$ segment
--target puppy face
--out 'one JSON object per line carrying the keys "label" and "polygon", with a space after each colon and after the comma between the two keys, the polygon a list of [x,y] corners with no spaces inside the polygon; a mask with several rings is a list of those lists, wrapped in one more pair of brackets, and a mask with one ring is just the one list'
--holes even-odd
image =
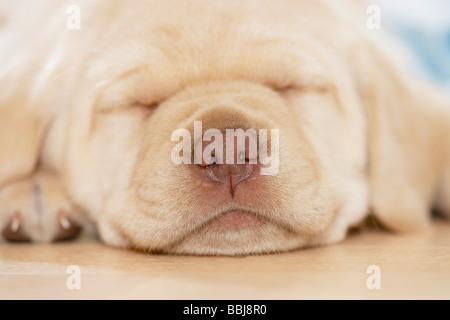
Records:
{"label": "puppy face", "polygon": [[[253,5],[239,6],[238,13],[217,3],[210,8],[182,2],[185,9],[209,18],[199,19],[179,13],[164,14],[164,4],[153,4],[149,19],[141,19],[141,11],[122,9],[112,30],[102,29],[102,37],[83,72],[67,116],[64,154],[64,175],[72,198],[89,212],[97,222],[102,238],[109,244],[160,252],[198,254],[244,254],[282,251],[339,240],[344,236],[346,228],[360,220],[366,211],[367,202],[365,170],[365,120],[354,84],[339,53],[324,50],[322,40],[314,38],[321,26],[310,21],[319,8],[308,5],[310,12],[303,19],[278,8],[276,12],[261,10],[259,14],[247,12]],[[273,174],[260,174],[268,164],[257,163],[240,165],[214,164],[175,164],[171,156],[177,144],[171,137],[177,129],[186,129],[190,134],[189,151],[194,151],[194,122],[201,121],[203,135],[209,128],[225,134],[228,129],[252,129],[260,135],[256,137],[279,161]],[[277,149],[271,141],[273,129],[279,133]],[[260,134],[261,130],[268,130],[267,141]]]}
{"label": "puppy face", "polygon": [[[289,106],[269,88],[244,82],[220,82],[189,88],[161,104],[148,119],[143,121],[141,130],[136,136],[146,137],[136,154],[136,158],[123,201],[122,210],[116,211],[119,206],[111,205],[103,221],[121,237],[137,247],[179,253],[212,253],[229,254],[285,250],[309,244],[312,238],[328,227],[334,216],[338,199],[331,188],[332,178],[325,171],[325,165],[320,159],[305,135],[289,117]],[[275,175],[261,175],[261,165],[217,164],[210,166],[191,164],[174,164],[170,157],[174,144],[169,138],[176,128],[187,128],[191,133],[194,121],[202,121],[204,130],[213,128],[225,133],[227,129],[253,129],[276,128],[280,130],[279,169]],[[116,125],[111,126],[105,115],[100,121],[98,141],[105,141]],[[107,132],[107,136],[100,136],[100,132]],[[117,156],[111,153],[108,158]],[[247,173],[247,166],[251,172]]]}
{"label": "puppy face", "polygon": [[[40,195],[51,203],[44,207],[64,209],[68,213],[82,209],[97,225],[103,240],[108,244],[157,252],[189,254],[246,254],[275,252],[338,241],[344,237],[347,229],[364,218],[369,209],[387,227],[397,231],[417,230],[427,226],[430,207],[435,207],[446,215],[450,214],[449,143],[450,112],[448,98],[410,74],[370,33],[358,18],[367,11],[352,1],[299,1],[283,0],[207,1],[198,0],[138,1],[130,7],[120,0],[98,1],[79,0],[82,16],[80,30],[65,29],[67,1],[47,0],[48,6],[35,3],[33,18],[22,14],[21,5],[5,7],[0,40],[9,49],[0,56],[5,65],[0,78],[6,89],[1,92],[0,153],[6,161],[0,169],[0,185],[5,185],[2,225],[11,221],[8,231],[15,232],[22,227],[28,228],[30,202],[40,211]],[[49,225],[67,220],[50,213]],[[39,227],[37,232],[46,239],[53,238]],[[34,35],[33,31],[44,26],[46,31]]]}

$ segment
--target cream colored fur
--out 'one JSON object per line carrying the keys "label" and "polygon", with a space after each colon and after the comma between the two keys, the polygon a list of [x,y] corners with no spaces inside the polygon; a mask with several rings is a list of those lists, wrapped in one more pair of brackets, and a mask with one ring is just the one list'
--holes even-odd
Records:
{"label": "cream colored fur", "polygon": [[[35,241],[52,241],[56,228],[58,210],[64,210],[74,222],[82,223],[84,218],[96,224],[103,241],[110,245],[170,253],[231,255],[276,252],[332,243],[343,239],[349,227],[357,225],[369,214],[373,214],[387,227],[397,231],[426,230],[431,208],[438,207],[445,215],[450,216],[450,100],[402,66],[364,26],[365,8],[355,1],[258,0],[220,1],[180,0],[158,1],[77,1],[82,13],[81,30],[66,29],[68,2],[58,0],[24,1],[0,1],[0,229],[6,228],[15,212],[21,212],[24,231]],[[251,182],[243,183],[233,202],[224,194],[204,185],[201,178],[189,165],[176,166],[171,160],[171,133],[178,128],[192,129],[196,119],[211,128],[263,128],[280,130],[280,172],[273,176],[258,176]],[[264,222],[260,227],[229,232],[213,232],[208,223],[227,209],[240,209],[259,215]],[[36,187],[43,196],[37,199]],[[36,201],[43,202],[36,211]]]}

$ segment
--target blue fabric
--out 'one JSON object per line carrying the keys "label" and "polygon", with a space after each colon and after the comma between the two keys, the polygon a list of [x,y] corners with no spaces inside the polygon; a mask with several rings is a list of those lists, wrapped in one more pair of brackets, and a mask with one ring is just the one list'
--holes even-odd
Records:
{"label": "blue fabric", "polygon": [[392,0],[388,1],[381,1],[381,15],[385,14],[390,29],[414,51],[418,64],[422,71],[443,85],[450,93],[450,0]]}
{"label": "blue fabric", "polygon": [[421,66],[422,70],[437,81],[443,84],[446,88],[450,90],[450,30],[443,30],[440,32],[430,32],[415,26],[403,25],[397,27],[397,33],[413,50]]}

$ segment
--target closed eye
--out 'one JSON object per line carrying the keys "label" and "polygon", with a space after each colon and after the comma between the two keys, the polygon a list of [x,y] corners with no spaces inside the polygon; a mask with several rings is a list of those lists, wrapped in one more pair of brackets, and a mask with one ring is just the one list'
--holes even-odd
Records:
{"label": "closed eye", "polygon": [[160,103],[158,102],[147,104],[149,103],[133,102],[128,102],[125,100],[118,103],[113,101],[105,101],[100,104],[96,105],[96,112],[103,114],[107,114],[120,113],[138,109],[147,112],[153,112],[159,107]]}
{"label": "closed eye", "polygon": [[330,92],[331,85],[325,80],[318,78],[313,79],[309,79],[307,82],[306,80],[300,81],[294,84],[290,84],[285,86],[274,88],[277,93],[284,99],[291,99],[300,95],[308,93],[309,94],[318,94],[322,95]]}

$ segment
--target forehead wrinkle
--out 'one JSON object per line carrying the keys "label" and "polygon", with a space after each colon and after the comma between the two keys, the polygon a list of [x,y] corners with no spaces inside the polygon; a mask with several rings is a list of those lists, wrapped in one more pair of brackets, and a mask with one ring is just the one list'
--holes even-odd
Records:
{"label": "forehead wrinkle", "polygon": [[[312,46],[311,39],[306,44],[286,37],[270,37],[265,39],[256,37],[253,41],[242,43],[243,46],[230,46],[210,47],[203,41],[190,46],[185,46],[184,40],[179,42],[168,41],[166,34],[161,42],[153,39],[147,43],[135,44],[128,51],[109,61],[139,61],[135,65],[128,67],[121,66],[121,70],[109,79],[99,81],[95,87],[103,87],[111,94],[117,96],[119,91],[129,99],[141,100],[144,104],[148,103],[152,104],[163,101],[184,88],[201,82],[219,80],[246,80],[265,85],[274,89],[279,89],[295,87],[303,89],[308,88],[327,87],[332,81],[332,75],[327,72],[327,57],[315,54],[322,46]],[[243,52],[247,64],[232,57],[242,57]],[[262,69],[258,67],[262,62],[267,66]],[[109,90],[110,86],[115,88],[115,93]],[[294,64],[296,68],[288,68]],[[192,51],[199,54],[192,55]]]}

